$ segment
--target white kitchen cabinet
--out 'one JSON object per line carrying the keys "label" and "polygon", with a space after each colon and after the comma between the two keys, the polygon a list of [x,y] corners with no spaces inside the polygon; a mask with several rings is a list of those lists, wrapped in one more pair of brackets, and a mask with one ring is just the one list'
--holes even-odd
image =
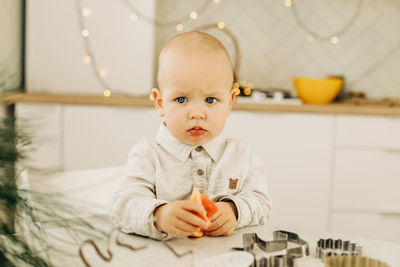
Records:
{"label": "white kitchen cabinet", "polygon": [[16,105],[16,115],[22,125],[28,126],[27,130],[34,134],[33,145],[29,149],[27,164],[38,169],[49,170],[63,170],[67,171],[85,169],[101,168],[125,165],[130,148],[142,139],[154,137],[157,132],[160,123],[160,119],[154,109],[146,108],[130,108],[89,106],[48,104],[23,104]]}
{"label": "white kitchen cabinet", "polygon": [[62,157],[63,145],[63,113],[64,109],[63,105],[55,104],[40,104],[22,103],[16,105],[15,112],[21,126],[33,136],[32,145],[28,149],[29,153],[27,155],[26,164],[32,167],[40,169],[53,170],[57,170],[62,169],[63,161]]}
{"label": "white kitchen cabinet", "polygon": [[395,117],[373,116],[348,116],[342,115],[337,117],[334,156],[331,220],[331,230],[347,233],[357,234],[368,237],[400,242],[398,227],[400,223],[400,195],[397,191],[400,187],[400,119]]}
{"label": "white kitchen cabinet", "polygon": [[63,157],[65,170],[71,170],[101,168],[114,166],[125,165],[129,151],[133,145],[145,138],[154,138],[158,130],[161,120],[155,110],[150,108],[138,108],[106,107],[74,106],[70,105],[65,107],[64,130],[64,144]]}
{"label": "white kitchen cabinet", "polygon": [[337,118],[336,146],[343,147],[377,148],[379,149],[394,150],[398,150],[400,153],[400,119],[397,117],[373,116],[358,116],[342,115]]}
{"label": "white kitchen cabinet", "polygon": [[384,150],[352,149],[337,148],[336,153],[334,188],[334,202],[333,209],[348,209],[381,212],[400,212],[400,196],[399,191],[400,167],[400,152],[388,152]]}
{"label": "white kitchen cabinet", "polygon": [[319,115],[284,113],[267,113],[234,111],[228,121],[224,132],[226,136],[236,137],[245,141],[252,147],[263,161],[267,171],[269,191],[273,202],[272,219],[270,223],[272,227],[308,232],[323,232],[327,230],[328,221],[329,180],[332,149],[333,115]]}

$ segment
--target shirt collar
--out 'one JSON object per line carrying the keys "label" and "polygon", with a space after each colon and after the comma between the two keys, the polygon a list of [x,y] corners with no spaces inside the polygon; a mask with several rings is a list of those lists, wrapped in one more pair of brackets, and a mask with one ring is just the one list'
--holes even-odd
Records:
{"label": "shirt collar", "polygon": [[172,135],[167,128],[164,123],[161,123],[158,133],[156,137],[156,142],[159,144],[171,154],[181,161],[186,161],[189,156],[190,152],[192,151],[193,147],[183,143]]}
{"label": "shirt collar", "polygon": [[[185,144],[171,134],[167,128],[164,123],[161,123],[158,133],[156,137],[156,142],[160,145],[179,160],[183,162],[186,161],[192,151],[197,146],[192,146]],[[222,136],[218,136],[205,144],[201,145],[214,161],[219,160],[224,148],[225,144],[225,140]]]}
{"label": "shirt collar", "polygon": [[218,161],[220,158],[224,149],[226,142],[225,138],[220,135],[205,144],[201,145],[214,161]]}

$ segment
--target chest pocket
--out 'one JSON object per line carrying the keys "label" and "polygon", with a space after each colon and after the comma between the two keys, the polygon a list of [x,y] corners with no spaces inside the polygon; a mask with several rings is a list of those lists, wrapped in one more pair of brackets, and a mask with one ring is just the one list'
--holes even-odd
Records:
{"label": "chest pocket", "polygon": [[231,178],[233,177],[229,178],[229,180],[228,189],[233,190],[237,189],[238,188],[239,178]]}
{"label": "chest pocket", "polygon": [[243,182],[243,178],[238,176],[228,176],[219,180],[216,184],[216,186],[213,191],[218,194],[235,194],[236,192],[240,192],[242,189]]}
{"label": "chest pocket", "polygon": [[230,178],[226,178],[225,186],[226,190],[229,194],[234,194],[238,192],[242,191],[243,184],[244,180],[243,177],[233,176],[228,177]]}

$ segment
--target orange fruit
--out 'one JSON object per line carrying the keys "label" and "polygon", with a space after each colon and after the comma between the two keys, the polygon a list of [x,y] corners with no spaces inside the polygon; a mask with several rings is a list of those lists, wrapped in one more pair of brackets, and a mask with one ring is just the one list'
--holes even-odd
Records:
{"label": "orange fruit", "polygon": [[206,216],[209,218],[211,218],[218,210],[218,206],[204,194],[201,194],[201,203],[206,211],[207,212]]}
{"label": "orange fruit", "polygon": [[204,235],[204,231],[200,230],[200,231],[192,233],[189,237],[198,237],[196,238],[201,237]]}
{"label": "orange fruit", "polygon": [[[209,218],[215,214],[218,210],[218,206],[204,194],[200,193],[201,192],[197,189],[199,188],[194,187],[191,195],[190,198],[191,201],[201,204],[204,208],[206,212],[206,217],[205,215],[194,212],[195,214],[205,221],[209,223],[211,222]],[[192,237],[201,237],[204,235],[204,231],[202,228],[201,230],[190,235]]]}

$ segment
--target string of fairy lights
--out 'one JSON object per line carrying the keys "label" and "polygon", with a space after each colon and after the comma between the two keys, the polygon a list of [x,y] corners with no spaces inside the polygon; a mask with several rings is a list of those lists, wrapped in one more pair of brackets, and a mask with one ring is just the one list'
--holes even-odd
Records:
{"label": "string of fairy lights", "polygon": [[326,35],[320,34],[310,28],[303,20],[298,13],[297,7],[294,0],[284,0],[284,5],[290,8],[293,16],[296,22],[306,33],[307,41],[312,42],[315,40],[324,41],[329,41],[333,44],[337,44],[341,36],[342,36],[353,26],[356,21],[360,16],[364,0],[358,0],[354,13],[348,21],[344,25],[341,29],[333,33]]}
{"label": "string of fairy lights", "polygon": [[[209,7],[212,1],[206,0],[196,11],[191,11],[189,15],[185,15],[173,20],[168,21],[164,21],[159,18],[152,18],[142,13],[134,6],[130,0],[121,0],[129,9],[131,13],[130,17],[132,21],[137,21],[135,20],[141,19],[145,21],[156,25],[162,27],[168,27],[175,26],[178,31],[182,31],[184,23],[190,20],[196,20],[200,14],[203,14]],[[214,0],[213,3],[220,3],[220,0]]]}
{"label": "string of fairy lights", "polygon": [[[93,72],[94,72],[96,77],[103,89],[103,95],[106,97],[110,97],[113,91],[116,92],[111,87],[106,80],[107,72],[107,68],[100,68],[98,62],[97,62],[92,49],[90,39],[90,30],[85,23],[85,17],[91,16],[91,9],[87,7],[83,7],[81,0],[75,0],[75,4],[78,16],[78,22],[81,36],[83,39],[85,54],[82,59],[84,64],[90,64]],[[207,10],[212,3],[219,4],[222,0],[205,0],[203,4],[196,10],[191,11],[190,14],[170,21],[163,21],[158,18],[152,18],[141,12],[128,0],[120,0],[130,9],[130,20],[134,22],[140,19],[161,27],[167,27],[174,26],[178,32],[183,31],[184,27],[184,23],[190,20],[195,20]],[[218,28],[223,29],[226,25],[222,22],[218,22]]]}
{"label": "string of fairy lights", "polygon": [[[83,64],[90,64],[92,70],[103,89],[103,93],[104,97],[109,97],[117,91],[111,87],[106,80],[107,72],[107,68],[101,68],[96,60],[94,53],[91,46],[90,37],[91,32],[85,22],[85,18],[91,16],[91,8],[82,6],[82,0],[75,0],[75,4],[78,17],[78,22],[80,30],[80,34],[83,40],[85,52],[84,56],[82,58]],[[134,22],[142,20],[157,26],[166,28],[174,26],[176,31],[180,32],[184,30],[184,25],[186,22],[196,20],[205,13],[212,4],[219,4],[222,0],[204,0],[203,4],[197,9],[176,19],[165,21],[159,18],[153,18],[145,14],[135,7],[130,0],[121,0],[124,5],[130,10],[130,20]],[[339,42],[339,38],[345,34],[353,25],[358,18],[359,18],[364,0],[358,0],[353,16],[349,20],[343,27],[343,28],[331,34],[325,35],[320,34],[311,29],[298,14],[297,7],[294,0],[283,0],[284,6],[291,8],[291,11],[296,23],[306,32],[307,41],[312,42],[316,40],[323,41],[329,41],[333,44],[337,44]],[[243,87],[245,95],[250,95],[254,85],[245,81],[241,81],[240,84],[235,82],[234,87],[238,92],[239,85]],[[215,27],[223,31],[227,31],[225,23],[221,21],[215,24]]]}

